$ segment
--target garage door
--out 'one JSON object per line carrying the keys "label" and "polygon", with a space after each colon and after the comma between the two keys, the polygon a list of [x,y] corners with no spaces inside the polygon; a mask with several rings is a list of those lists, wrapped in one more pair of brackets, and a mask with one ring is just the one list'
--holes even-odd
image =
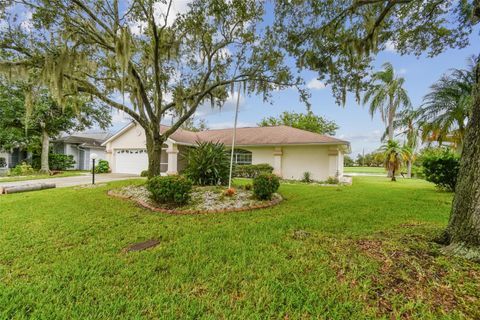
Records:
{"label": "garage door", "polygon": [[115,151],[115,172],[119,173],[140,174],[143,170],[148,170],[148,157],[146,149],[119,149]]}

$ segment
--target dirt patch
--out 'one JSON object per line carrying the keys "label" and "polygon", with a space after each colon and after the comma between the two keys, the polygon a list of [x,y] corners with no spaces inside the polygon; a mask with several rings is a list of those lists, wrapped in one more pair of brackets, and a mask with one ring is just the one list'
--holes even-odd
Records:
{"label": "dirt patch", "polygon": [[[434,306],[447,313],[453,310],[459,305],[454,290],[449,284],[445,268],[434,259],[437,255],[427,248],[417,248],[409,246],[409,239],[402,239],[401,244],[404,248],[399,247],[389,240],[367,240],[363,239],[356,241],[355,245],[361,252],[379,263],[378,273],[371,277],[372,287],[368,298],[370,303],[376,306],[381,314],[388,314],[394,311],[393,301],[400,297],[409,302],[419,302]],[[399,314],[402,319],[412,319],[416,317],[407,311]]]}

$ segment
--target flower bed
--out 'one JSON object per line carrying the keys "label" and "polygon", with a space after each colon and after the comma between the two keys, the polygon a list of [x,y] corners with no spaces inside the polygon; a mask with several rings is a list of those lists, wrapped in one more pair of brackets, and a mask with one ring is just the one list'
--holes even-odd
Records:
{"label": "flower bed", "polygon": [[276,205],[282,201],[282,197],[276,192],[270,201],[264,201],[255,199],[251,190],[238,189],[234,195],[229,196],[225,195],[224,188],[216,187],[194,187],[189,203],[185,205],[176,207],[156,203],[150,198],[150,194],[145,186],[129,186],[118,189],[111,190],[107,193],[111,196],[132,200],[144,207],[154,211],[172,214],[192,214],[211,213],[234,212],[257,209],[265,208]]}

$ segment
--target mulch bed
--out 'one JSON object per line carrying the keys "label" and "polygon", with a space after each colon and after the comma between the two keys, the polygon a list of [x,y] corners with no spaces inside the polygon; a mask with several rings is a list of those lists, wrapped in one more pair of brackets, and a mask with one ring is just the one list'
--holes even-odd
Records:
{"label": "mulch bed", "polygon": [[[110,196],[123,199],[127,199],[135,202],[141,206],[156,212],[177,215],[207,214],[216,213],[223,213],[247,211],[251,210],[262,209],[274,206],[280,203],[283,199],[280,194],[276,193],[273,196],[272,200],[268,201],[250,200],[246,202],[241,206],[237,206],[240,204],[231,204],[233,201],[229,199],[230,203],[230,207],[222,207],[213,209],[197,208],[190,208],[196,206],[191,204],[186,207],[169,208],[161,207],[148,198],[148,196],[142,187],[132,187],[137,188],[141,192],[126,192],[121,189],[113,189],[106,192]],[[207,195],[212,193],[207,189],[204,193]],[[238,196],[245,198],[245,195],[239,193]],[[197,190],[197,199],[199,193],[203,193]],[[211,201],[211,199],[205,199],[205,201]],[[246,192],[243,189],[242,192]],[[204,201],[201,198],[200,201]]]}

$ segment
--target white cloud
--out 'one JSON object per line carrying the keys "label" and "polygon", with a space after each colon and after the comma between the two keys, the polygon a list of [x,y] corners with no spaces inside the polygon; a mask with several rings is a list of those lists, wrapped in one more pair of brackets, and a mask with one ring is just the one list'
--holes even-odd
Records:
{"label": "white cloud", "polygon": [[307,84],[307,88],[316,90],[320,90],[325,88],[326,87],[325,83],[324,83],[319,80],[315,78],[312,78]]}
{"label": "white cloud", "polygon": [[112,119],[112,123],[113,125],[121,123],[127,123],[131,121],[132,120],[131,117],[124,112],[119,110],[113,109],[111,113]]}
{"label": "white cloud", "polygon": [[390,40],[386,42],[385,51],[390,52],[396,53],[397,52],[395,43],[392,41]]}
{"label": "white cloud", "polygon": [[[229,92],[229,96],[221,108],[214,107],[213,109],[210,104],[211,103],[206,103],[198,108],[195,113],[195,117],[204,117],[209,115],[216,114],[224,112],[231,112],[235,111],[238,95],[238,91],[234,91],[233,95]],[[241,110],[245,107],[244,103],[245,99],[244,95],[240,94],[239,110]]]}
{"label": "white cloud", "polygon": [[[167,26],[171,26],[176,20],[179,14],[182,14],[188,12],[188,5],[192,0],[173,0],[171,4],[170,10],[168,13],[167,21],[166,22]],[[168,0],[167,3],[159,2],[154,3],[154,13],[157,24],[162,25],[165,23],[165,19],[168,9]],[[147,26],[147,22],[143,20],[139,21],[131,21],[129,24],[132,33],[137,35],[142,33],[142,32]]]}

